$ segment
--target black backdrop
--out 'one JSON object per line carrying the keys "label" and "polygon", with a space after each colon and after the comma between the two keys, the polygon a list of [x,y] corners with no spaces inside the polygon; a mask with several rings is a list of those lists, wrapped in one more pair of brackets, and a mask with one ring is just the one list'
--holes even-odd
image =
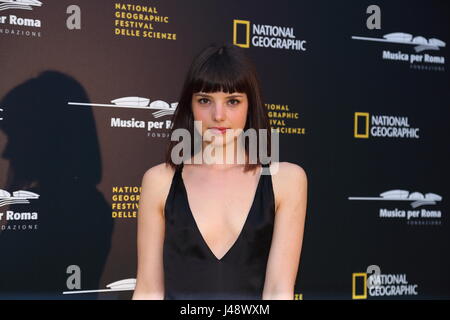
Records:
{"label": "black backdrop", "polygon": [[[281,130],[280,160],[297,163],[307,171],[309,183],[307,218],[300,267],[295,291],[297,299],[423,299],[450,297],[448,196],[449,162],[449,101],[448,50],[450,9],[445,1],[276,1],[95,1],[31,1],[28,9],[0,0],[0,151],[0,290],[2,298],[130,299],[136,272],[136,223],[139,188],[143,172],[163,160],[171,112],[176,105],[186,71],[195,54],[212,42],[233,42],[233,24],[237,20],[235,44],[242,45],[249,36],[248,54],[254,60],[262,80],[263,93],[273,128]],[[292,29],[294,40],[302,41],[304,50],[256,46],[256,28],[266,25]],[[377,131],[394,129],[414,128],[419,137],[377,136]],[[369,29],[366,22],[374,13],[365,11],[372,4],[378,4],[380,29]],[[368,287],[373,264],[380,272],[378,287]],[[113,100],[126,97],[146,98],[140,108],[135,108],[136,99]],[[422,58],[422,62],[400,61],[405,56]],[[397,216],[401,211],[419,213],[414,217]],[[124,279],[123,287],[110,288],[106,286]],[[391,33],[402,33],[402,37],[388,42]],[[133,28],[129,22],[145,23]]]}

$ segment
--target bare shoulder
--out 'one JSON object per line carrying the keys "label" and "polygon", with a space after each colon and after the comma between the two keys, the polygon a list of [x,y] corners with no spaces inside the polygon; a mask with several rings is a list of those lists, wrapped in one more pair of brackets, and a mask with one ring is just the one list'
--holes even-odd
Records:
{"label": "bare shoulder", "polygon": [[270,171],[272,176],[273,187],[276,203],[277,208],[282,201],[292,201],[291,197],[295,197],[307,189],[307,175],[304,169],[300,166],[294,163],[286,162],[273,162],[270,167]]}
{"label": "bare shoulder", "polygon": [[300,166],[294,163],[286,162],[273,162],[270,167],[270,171],[273,177],[273,180],[278,180],[284,184],[288,185],[292,183],[306,183],[307,177],[305,170]]}
{"label": "bare shoulder", "polygon": [[166,199],[168,195],[175,170],[169,165],[165,163],[161,163],[148,169],[144,174],[142,180],[142,185],[141,198],[145,197],[150,200],[157,204],[161,212],[164,207]]}
{"label": "bare shoulder", "polygon": [[171,180],[171,177],[172,179],[174,173],[174,169],[169,165],[164,162],[163,162],[148,169],[144,174],[143,179],[144,181],[149,180],[156,182],[165,183],[167,179]]}

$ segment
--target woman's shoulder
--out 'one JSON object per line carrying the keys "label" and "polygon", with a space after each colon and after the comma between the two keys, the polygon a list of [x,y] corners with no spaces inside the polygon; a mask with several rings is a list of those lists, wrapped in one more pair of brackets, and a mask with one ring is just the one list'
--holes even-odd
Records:
{"label": "woman's shoulder", "polygon": [[288,162],[272,162],[270,166],[270,171],[272,176],[282,180],[303,180],[307,179],[305,170],[299,165],[294,163]]}
{"label": "woman's shoulder", "polygon": [[146,180],[155,180],[161,182],[169,178],[172,178],[175,172],[174,168],[173,168],[168,164],[165,162],[158,164],[148,169],[144,174],[143,179]]}
{"label": "woman's shoulder", "polygon": [[272,162],[270,166],[270,172],[272,177],[273,187],[274,192],[277,206],[284,200],[291,201],[290,197],[294,197],[298,195],[301,189],[305,189],[307,186],[307,176],[305,170],[301,166],[294,163],[286,162]]}
{"label": "woman's shoulder", "polygon": [[146,170],[143,176],[142,181],[141,188],[142,186],[141,194],[141,198],[146,199],[148,203],[152,203],[152,206],[157,207],[160,214],[164,215],[164,205],[170,191],[171,183],[174,176],[175,170],[170,165],[163,162],[152,167]]}
{"label": "woman's shoulder", "polygon": [[168,195],[173,177],[174,177],[175,169],[168,164],[164,162],[151,167],[144,174],[142,180],[142,190],[143,196],[150,196],[157,201],[162,203],[167,196]]}

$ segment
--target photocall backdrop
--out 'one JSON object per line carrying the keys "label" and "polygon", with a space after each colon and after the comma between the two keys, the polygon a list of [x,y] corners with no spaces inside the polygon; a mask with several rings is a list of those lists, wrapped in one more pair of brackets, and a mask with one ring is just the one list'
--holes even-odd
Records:
{"label": "photocall backdrop", "polygon": [[195,55],[208,44],[227,42],[243,47],[256,64],[262,82],[264,101],[273,129],[280,132],[280,160],[296,163],[305,169],[309,181],[307,217],[301,258],[294,299],[446,299],[450,298],[449,162],[449,88],[448,53],[450,10],[445,1],[199,1],[162,1],[0,0],[0,234],[0,298],[103,299],[131,299],[137,268],[136,232],[140,187],[144,171],[163,161],[171,122],[187,69]]}

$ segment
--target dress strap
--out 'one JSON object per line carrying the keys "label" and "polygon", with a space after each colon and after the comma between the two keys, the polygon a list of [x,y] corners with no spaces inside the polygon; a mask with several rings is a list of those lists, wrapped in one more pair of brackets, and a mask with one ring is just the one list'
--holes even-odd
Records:
{"label": "dress strap", "polygon": [[265,175],[271,175],[270,170],[270,163],[268,164],[262,164],[262,173],[263,177]]}

